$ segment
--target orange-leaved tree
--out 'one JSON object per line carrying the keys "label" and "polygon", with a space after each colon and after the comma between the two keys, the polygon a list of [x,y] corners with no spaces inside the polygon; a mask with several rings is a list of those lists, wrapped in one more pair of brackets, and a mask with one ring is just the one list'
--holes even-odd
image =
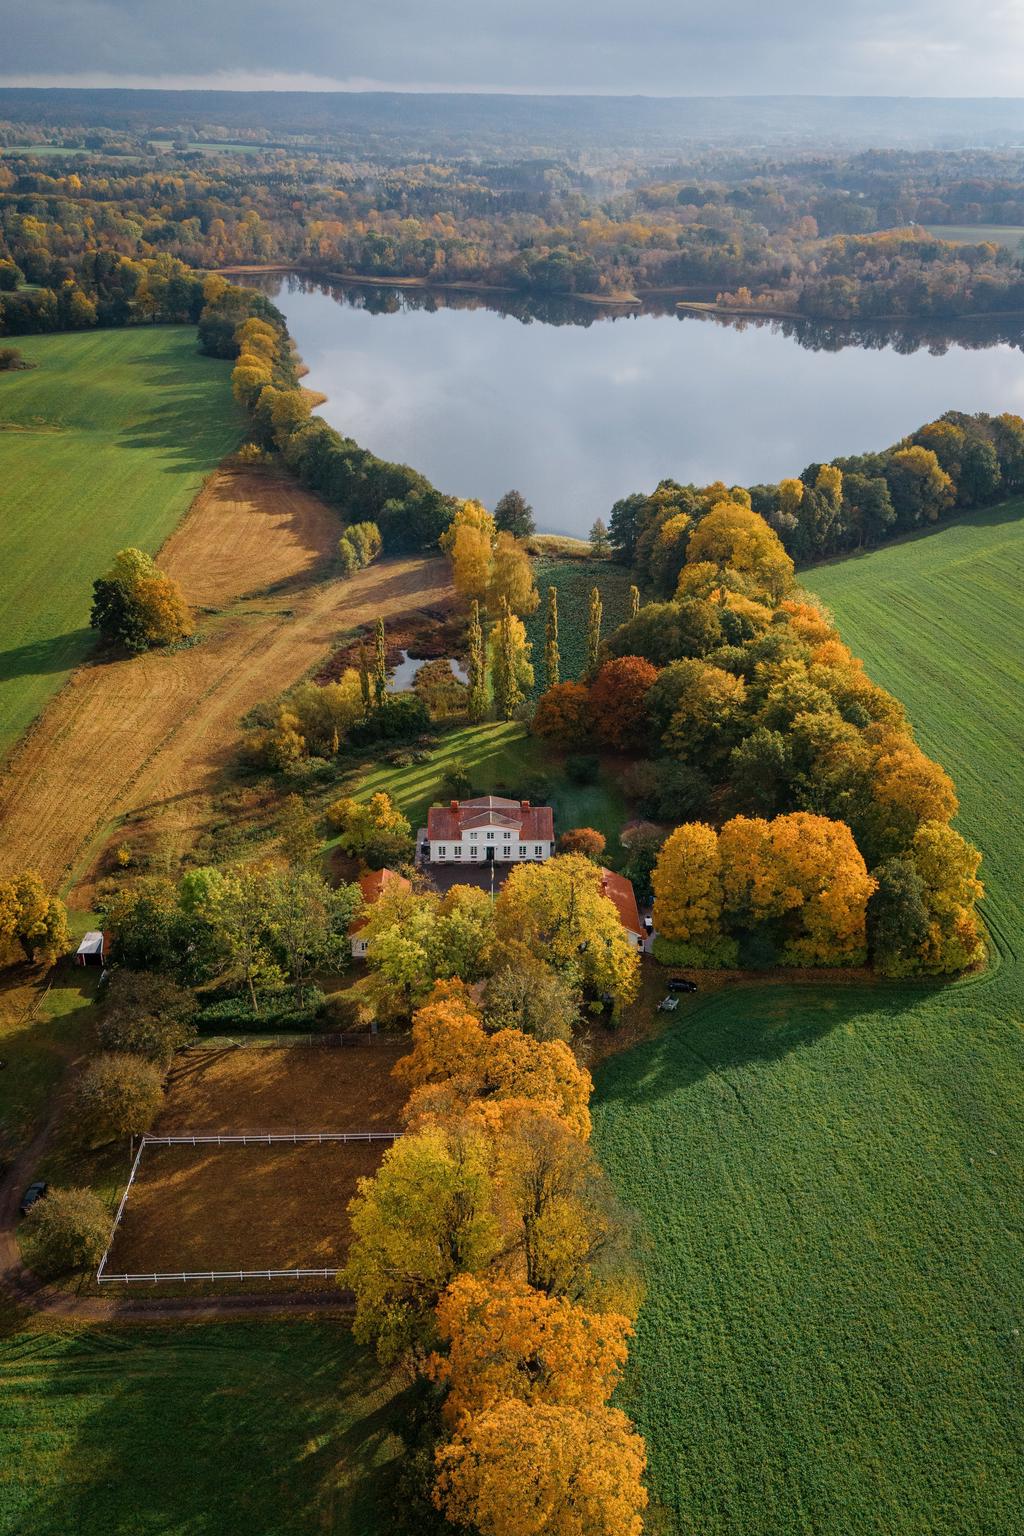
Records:
{"label": "orange-leaved tree", "polygon": [[606,744],[618,748],[636,747],[642,744],[648,723],[645,701],[648,690],[658,677],[657,669],[648,661],[638,656],[623,656],[605,663],[599,670],[590,688],[590,711],[593,724],[599,739]]}

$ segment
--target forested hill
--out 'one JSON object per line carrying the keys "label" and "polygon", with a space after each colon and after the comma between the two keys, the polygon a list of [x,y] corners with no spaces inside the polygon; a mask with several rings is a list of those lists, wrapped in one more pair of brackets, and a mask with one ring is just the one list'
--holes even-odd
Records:
{"label": "forested hill", "polygon": [[429,152],[460,148],[483,154],[595,151],[667,153],[696,144],[762,147],[882,146],[911,148],[1016,145],[1024,138],[1024,99],[787,96],[685,97],[530,96],[455,94],[99,90],[7,88],[0,90],[0,119],[58,126],[100,126],[134,132],[170,131],[209,124],[241,131],[321,137],[359,153],[383,150]]}

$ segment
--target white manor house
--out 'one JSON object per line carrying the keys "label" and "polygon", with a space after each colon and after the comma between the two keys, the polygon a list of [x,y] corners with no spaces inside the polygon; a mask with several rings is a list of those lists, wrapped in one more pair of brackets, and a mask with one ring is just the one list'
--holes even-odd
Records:
{"label": "white manor house", "polygon": [[529,802],[489,795],[429,808],[427,828],[421,833],[421,855],[425,861],[436,864],[543,861],[555,852],[553,812],[551,806],[534,806]]}

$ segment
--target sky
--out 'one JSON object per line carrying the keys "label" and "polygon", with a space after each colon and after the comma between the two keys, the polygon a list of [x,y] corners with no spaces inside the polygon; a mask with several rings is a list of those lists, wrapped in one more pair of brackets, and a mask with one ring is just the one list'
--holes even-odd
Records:
{"label": "sky", "polygon": [[386,89],[666,95],[817,94],[1019,96],[1024,82],[1024,0],[773,0],[440,0],[225,0],[0,0],[0,84],[191,87],[251,89]]}

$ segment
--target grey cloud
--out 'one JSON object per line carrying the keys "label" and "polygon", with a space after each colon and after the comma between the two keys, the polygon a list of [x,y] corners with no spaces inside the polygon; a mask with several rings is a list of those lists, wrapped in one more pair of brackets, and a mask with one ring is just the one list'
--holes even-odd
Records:
{"label": "grey cloud", "polygon": [[856,0],[838,7],[816,0],[720,0],[631,0],[521,0],[513,5],[474,0],[380,0],[375,4],[315,0],[293,7],[261,0],[41,0],[0,0],[0,75],[8,80],[55,75],[196,78],[225,72],[244,84],[248,75],[302,76],[342,83],[370,81],[409,87],[574,90],[661,94],[797,93],[1018,94],[1024,48],[1024,6],[1017,0],[970,9],[957,0]]}

